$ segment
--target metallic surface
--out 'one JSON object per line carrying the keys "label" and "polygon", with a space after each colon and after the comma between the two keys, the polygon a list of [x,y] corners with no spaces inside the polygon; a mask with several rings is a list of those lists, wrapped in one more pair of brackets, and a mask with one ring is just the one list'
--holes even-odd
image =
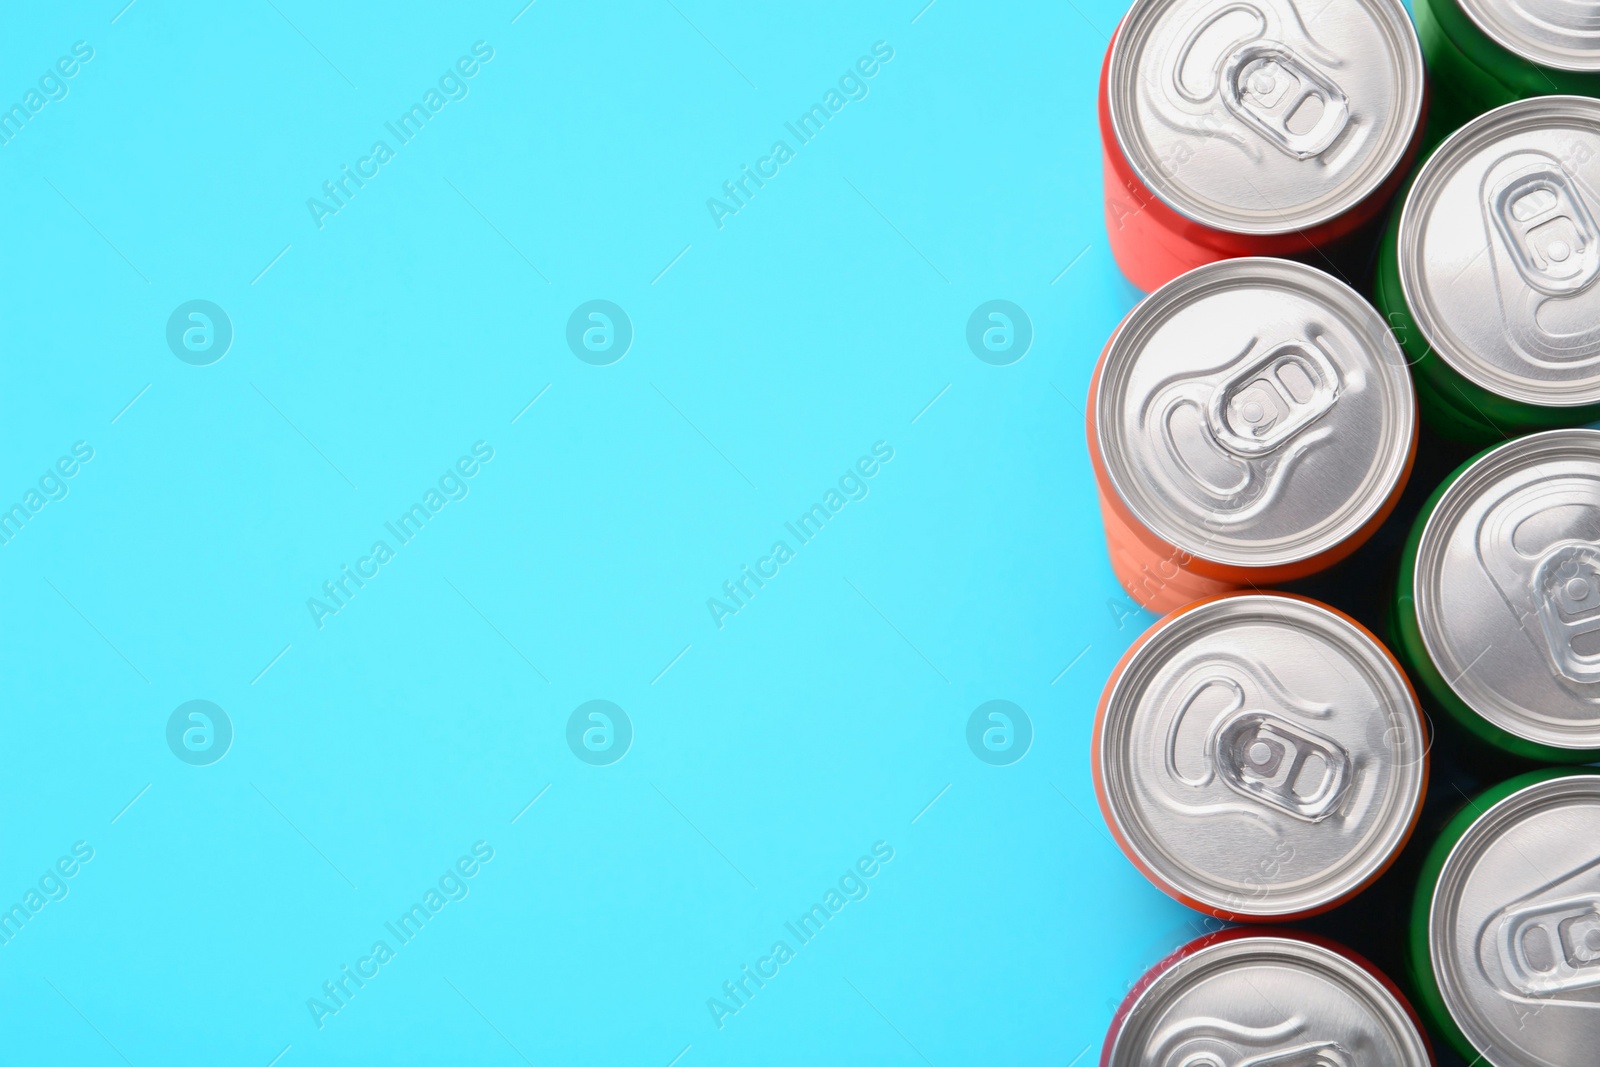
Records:
{"label": "metallic surface", "polygon": [[1516,737],[1562,749],[1600,749],[1600,430],[1572,429],[1537,434],[1505,444],[1473,463],[1446,490],[1424,527],[1417,553],[1413,593],[1421,635],[1428,654],[1453,691],[1477,714]]}
{"label": "metallic surface", "polygon": [[1509,795],[1479,817],[1450,851],[1433,894],[1428,933],[1433,970],[1451,1017],[1492,1067],[1568,1067],[1595,1062],[1600,1049],[1600,776],[1576,775],[1542,781]]}
{"label": "metallic surface", "polygon": [[1144,989],[1128,1010],[1101,1063],[1111,1067],[1426,1067],[1431,1063],[1426,1043],[1405,1008],[1373,974],[1343,955],[1313,943],[1284,937],[1262,935],[1219,941],[1176,961]]}
{"label": "metallic surface", "polygon": [[1161,288],[1132,311],[1108,346],[1098,381],[1094,417],[1100,457],[1115,493],[1140,523],[1160,539],[1200,559],[1228,565],[1266,567],[1306,560],[1331,549],[1360,529],[1390,498],[1407,468],[1415,425],[1414,390],[1398,346],[1375,311],[1351,289],[1319,271],[1290,261],[1250,258],[1215,263],[1190,272]]}
{"label": "metallic surface", "polygon": [[1580,72],[1600,71],[1600,17],[1594,4],[1577,0],[1460,0],[1461,9],[1473,23],[1499,45],[1530,62],[1561,70]]}
{"label": "metallic surface", "polygon": [[1142,183],[1172,209],[1209,227],[1244,234],[1289,234],[1342,215],[1380,187],[1407,151],[1423,104],[1423,66],[1415,35],[1404,9],[1392,0],[1357,0],[1302,9],[1291,0],[1135,0],[1112,46],[1108,84],[1111,116],[1118,144]]}
{"label": "metallic surface", "polygon": [[1290,918],[1328,905],[1353,893],[1385,866],[1410,832],[1425,783],[1424,735],[1412,691],[1394,661],[1369,635],[1335,612],[1312,602],[1271,593],[1217,598],[1159,622],[1114,677],[1104,698],[1095,754],[1107,817],[1132,859],[1170,892],[1222,913],[1253,918]]}
{"label": "metallic surface", "polygon": [[1399,232],[1398,267],[1406,302],[1435,353],[1464,377],[1500,396],[1541,406],[1570,407],[1600,402],[1600,126],[1600,102],[1583,96],[1536,97],[1500,107],[1459,129],[1424,163],[1404,205]]}

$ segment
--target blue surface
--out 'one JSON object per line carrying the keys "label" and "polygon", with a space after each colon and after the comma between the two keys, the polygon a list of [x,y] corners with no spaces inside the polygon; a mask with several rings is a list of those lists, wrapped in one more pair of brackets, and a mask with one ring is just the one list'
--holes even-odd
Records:
{"label": "blue surface", "polygon": [[[704,2],[342,5],[109,0],[16,9],[0,39],[0,98],[41,104],[0,147],[10,222],[3,250],[6,345],[0,407],[0,504],[24,506],[0,551],[5,736],[0,902],[24,905],[0,950],[1,1059],[81,1064],[1044,1063],[1092,1063],[1114,1005],[1145,966],[1193,934],[1192,916],[1146,884],[1105,837],[1087,770],[1093,709],[1106,672],[1148,620],[1123,599],[1106,563],[1080,411],[1097,351],[1136,295],[1114,270],[1103,233],[1093,93],[1116,4],[813,3],[796,8]],[[807,942],[786,927],[840,886],[840,910]],[[807,143],[786,128],[833,89],[840,107]],[[722,189],[745,166],[777,172],[734,212]],[[568,320],[594,299],[623,308],[633,336],[615,360],[616,318]],[[440,108],[404,143],[387,128],[433,88]],[[1024,309],[1032,339],[1015,360],[1021,322],[970,315],[996,299]],[[222,308],[233,336],[219,359],[222,323],[172,313],[195,299]],[[740,1002],[723,992],[748,964],[777,974]],[[826,528],[803,542],[784,525],[835,500]],[[741,606],[723,593],[748,565],[770,575]],[[433,501],[425,526],[403,543],[386,524]],[[370,175],[335,203],[321,189],[348,165]],[[323,992],[349,966],[372,975],[336,1001]],[[429,917],[407,941],[390,929],[416,903]],[[592,700],[612,701],[620,717],[569,719]],[[972,713],[995,699],[1023,709],[1006,722]]]}

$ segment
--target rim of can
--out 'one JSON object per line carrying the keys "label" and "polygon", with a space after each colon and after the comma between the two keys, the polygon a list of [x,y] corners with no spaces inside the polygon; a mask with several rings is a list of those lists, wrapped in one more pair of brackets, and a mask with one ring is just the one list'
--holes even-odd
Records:
{"label": "rim of can", "polygon": [[1404,302],[1432,352],[1469,381],[1501,397],[1546,408],[1583,407],[1600,401],[1600,371],[1585,386],[1569,381],[1542,382],[1508,373],[1483,361],[1470,346],[1454,343],[1431,299],[1416,251],[1423,236],[1419,228],[1449,179],[1468,158],[1496,140],[1560,121],[1591,124],[1600,137],[1600,100],[1584,96],[1554,95],[1521,99],[1485,112],[1448,136],[1420,166],[1401,207],[1396,257]]}
{"label": "rim of can", "polygon": [[[1372,305],[1342,281],[1312,267],[1294,261],[1265,257],[1242,257],[1210,263],[1187,272],[1142,299],[1115,329],[1096,370],[1093,422],[1101,465],[1118,500],[1144,528],[1189,556],[1224,566],[1265,568],[1292,565],[1322,556],[1359,532],[1385,507],[1409,469],[1416,428],[1415,387],[1398,343]],[[1170,507],[1157,511],[1157,502],[1147,498],[1148,472],[1127,455],[1120,408],[1126,381],[1150,337],[1175,315],[1215,293],[1250,283],[1279,289],[1318,303],[1343,319],[1348,330],[1367,341],[1373,364],[1378,368],[1384,405],[1381,422],[1388,435],[1357,492],[1334,514],[1297,538],[1271,541],[1221,541],[1217,530],[1183,523]]]}
{"label": "rim of can", "polygon": [[[1137,52],[1162,15],[1180,0],[1135,0],[1113,35],[1109,53],[1107,88],[1111,124],[1118,149],[1144,187],[1176,213],[1211,229],[1248,236],[1272,236],[1298,233],[1340,217],[1378,190],[1405,157],[1422,114],[1425,92],[1424,62],[1412,20],[1398,0],[1357,0],[1390,41],[1389,55],[1400,62],[1395,78],[1406,106],[1395,109],[1404,120],[1389,124],[1383,151],[1373,155],[1359,173],[1335,188],[1338,193],[1317,209],[1285,212],[1266,204],[1277,217],[1264,221],[1183,195],[1183,185],[1170,180],[1157,160],[1129,147],[1143,145],[1130,87],[1147,72],[1129,53]],[[1218,2],[1219,10],[1230,5]]]}
{"label": "rim of can", "polygon": [[[1424,522],[1416,553],[1412,587],[1413,605],[1425,651],[1435,665],[1458,662],[1446,640],[1450,620],[1444,617],[1431,576],[1441,573],[1441,556],[1464,512],[1501,479],[1549,461],[1553,457],[1591,460],[1600,472],[1600,429],[1571,428],[1539,432],[1507,442],[1472,459],[1448,484]],[[1585,732],[1553,729],[1526,718],[1494,689],[1486,684],[1464,685],[1475,680],[1470,664],[1452,679],[1441,669],[1439,673],[1451,691],[1477,715],[1506,732],[1527,741],[1565,751],[1600,750],[1600,719]]]}
{"label": "rim of can", "polygon": [[[1471,976],[1484,977],[1476,952],[1467,968],[1458,967],[1451,930],[1458,915],[1462,884],[1487,849],[1525,817],[1585,798],[1600,806],[1600,774],[1578,771],[1552,776],[1547,772],[1536,772],[1541,778],[1498,800],[1470,823],[1446,854],[1429,899],[1427,946],[1430,969],[1449,1016],[1486,1064],[1496,1067],[1567,1067],[1565,1062],[1533,1058],[1535,1054],[1524,1048],[1505,1048],[1507,1034],[1481,1017],[1463,986]],[[1549,880],[1539,871],[1534,872],[1541,883]]]}
{"label": "rim of can", "polygon": [[1407,1002],[1380,972],[1340,946],[1293,931],[1228,931],[1196,939],[1156,965],[1119,1009],[1101,1059],[1101,1067],[1141,1067],[1151,1061],[1144,1056],[1154,1035],[1147,1031],[1167,1020],[1166,1008],[1180,995],[1234,967],[1255,963],[1297,966],[1338,987],[1368,1010],[1369,1018],[1380,1024],[1407,1058],[1388,1067],[1430,1067],[1433,1062],[1429,1043]]}
{"label": "rim of can", "polygon": [[1487,3],[1482,0],[1454,0],[1472,23],[1496,44],[1528,62],[1553,69],[1577,73],[1591,73],[1600,71],[1600,41],[1595,49],[1585,51],[1573,49],[1561,50],[1546,42],[1537,40],[1501,18],[1511,6],[1499,0]]}
{"label": "rim of can", "polygon": [[[1235,920],[1280,921],[1309,917],[1343,902],[1367,886],[1391,864],[1414,830],[1428,778],[1428,739],[1415,693],[1394,656],[1365,628],[1341,612],[1308,598],[1277,592],[1225,594],[1199,601],[1159,620],[1138,639],[1115,668],[1102,695],[1094,729],[1093,769],[1097,794],[1107,824],[1126,855],[1157,887],[1190,907]],[[1364,847],[1349,851],[1328,877],[1308,886],[1302,879],[1295,893],[1259,896],[1242,908],[1238,892],[1205,880],[1163,852],[1158,834],[1145,832],[1140,819],[1141,805],[1129,796],[1128,782],[1142,777],[1141,769],[1117,754],[1127,749],[1128,732],[1147,686],[1167,664],[1169,656],[1217,625],[1248,621],[1287,624],[1292,621],[1342,651],[1364,671],[1368,688],[1386,698],[1384,708],[1409,710],[1404,723],[1415,726],[1415,736],[1407,740],[1421,756],[1401,765],[1388,798],[1389,807],[1363,837]]]}

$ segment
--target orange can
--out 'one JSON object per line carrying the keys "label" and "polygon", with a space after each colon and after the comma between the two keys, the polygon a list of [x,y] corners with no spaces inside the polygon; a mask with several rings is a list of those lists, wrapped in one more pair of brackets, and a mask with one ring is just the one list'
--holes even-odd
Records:
{"label": "orange can", "polygon": [[1106,220],[1111,249],[1126,277],[1147,292],[1189,269],[1224,258],[1255,255],[1299,258],[1352,277],[1364,271],[1378,237],[1376,224],[1419,150],[1427,93],[1421,54],[1411,22],[1399,0],[1355,0],[1302,12],[1294,0],[1263,0],[1247,6],[1227,0],[1135,0],[1108,48],[1101,75],[1098,108],[1103,150]]}
{"label": "orange can", "polygon": [[1121,850],[1155,886],[1187,906],[1229,921],[1286,922],[1314,916],[1353,897],[1388,869],[1414,830],[1428,781],[1428,736],[1412,686],[1392,655],[1370,632],[1341,612],[1306,598],[1279,593],[1238,593],[1199,601],[1158,621],[1126,653],[1107,681],[1097,712],[1092,747],[1093,779],[1102,813]]}
{"label": "orange can", "polygon": [[1161,614],[1200,597],[1283,582],[1315,573],[1347,556],[1371,535],[1394,508],[1411,469],[1417,442],[1416,398],[1400,348],[1376,311],[1350,287],[1321,271],[1286,259],[1246,258],[1221,261],[1188,272],[1152,293],[1130,312],[1107,343],[1090,385],[1087,432],[1113,571],[1132,599]]}

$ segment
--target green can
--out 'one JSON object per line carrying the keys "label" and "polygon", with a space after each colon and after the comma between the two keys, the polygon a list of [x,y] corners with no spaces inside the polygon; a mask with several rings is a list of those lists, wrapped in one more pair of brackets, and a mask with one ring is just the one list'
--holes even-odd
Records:
{"label": "green can", "polygon": [[1451,475],[1427,500],[1407,539],[1390,623],[1395,649],[1436,705],[1478,739],[1516,755],[1545,762],[1589,762],[1600,758],[1600,429],[1571,429],[1532,434],[1478,454]]}
{"label": "green can", "polygon": [[1431,1025],[1467,1061],[1489,1067],[1568,1067],[1595,1063],[1600,1043],[1600,1012],[1594,1011],[1600,976],[1600,774],[1588,769],[1540,770],[1511,779],[1475,798],[1447,825],[1426,858],[1414,900],[1407,949],[1415,1005]]}
{"label": "green can", "polygon": [[1373,296],[1411,365],[1423,417],[1438,434],[1454,440],[1483,445],[1528,432],[1600,421],[1600,179],[1600,100],[1573,95],[1519,100],[1478,117],[1447,139],[1422,165],[1392,221],[1380,251]]}
{"label": "green can", "polygon": [[1600,96],[1600,31],[1589,4],[1565,0],[1414,0],[1413,9],[1419,40],[1433,88],[1428,143],[1434,143],[1475,116],[1515,100],[1551,94]]}

